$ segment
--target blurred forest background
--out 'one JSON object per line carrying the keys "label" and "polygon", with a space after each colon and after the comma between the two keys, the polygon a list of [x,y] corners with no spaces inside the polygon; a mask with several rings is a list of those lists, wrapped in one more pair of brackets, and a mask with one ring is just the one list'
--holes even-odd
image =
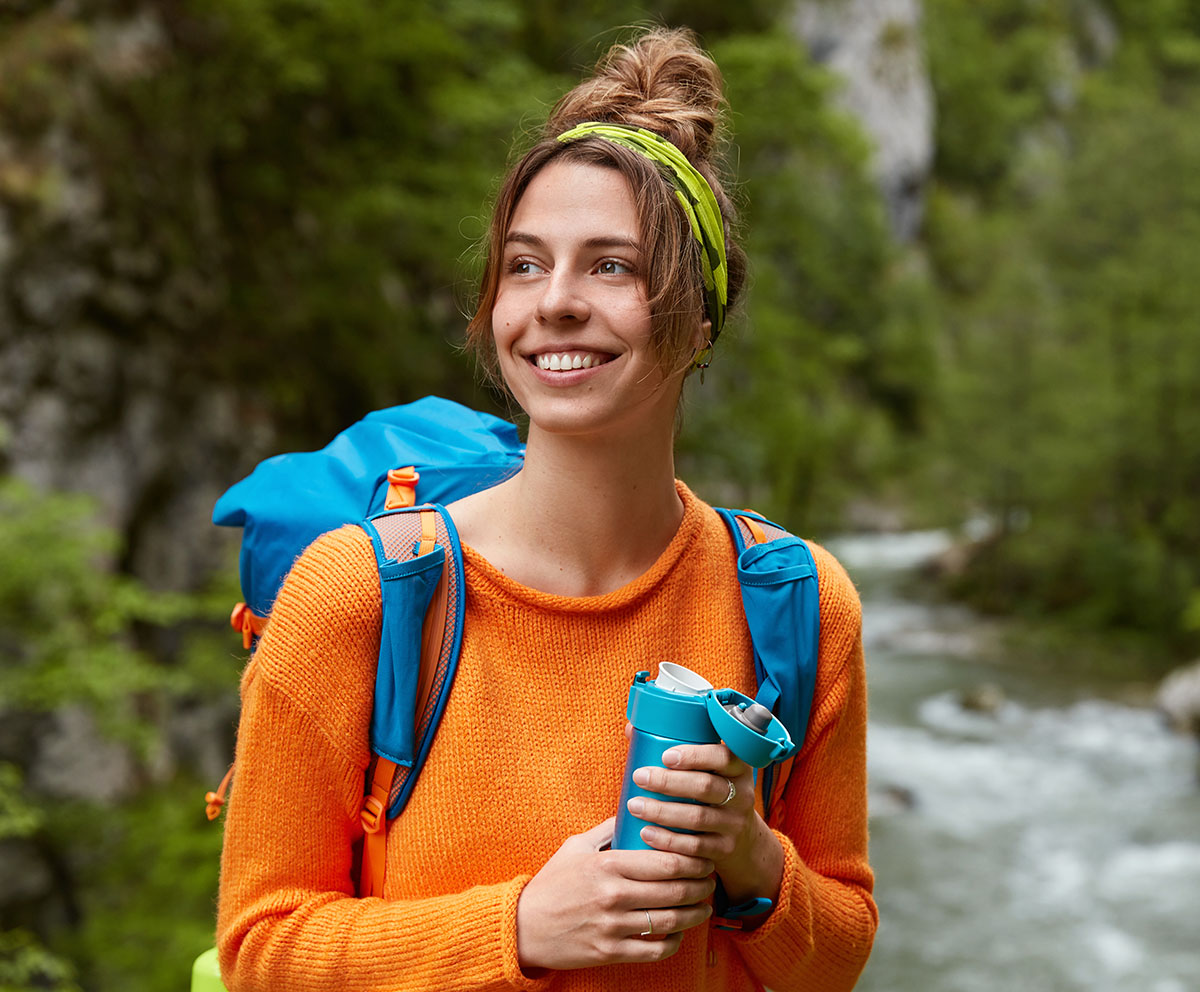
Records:
{"label": "blurred forest background", "polygon": [[210,942],[220,830],[204,821],[200,801],[231,755],[241,646],[223,623],[236,594],[235,535],[215,535],[207,519],[216,496],[268,453],[317,446],[370,409],[434,393],[504,412],[458,351],[490,195],[507,161],[527,144],[549,105],[627,25],[653,20],[693,26],[725,72],[753,287],[703,384],[690,387],[679,468],[708,499],[756,507],[816,536],[865,527],[963,526],[963,541],[941,570],[945,590],[988,612],[1024,615],[1052,636],[1117,650],[1131,677],[1150,680],[1195,654],[1200,636],[1200,95],[1200,0],[785,0],[550,3],[545,0],[5,0],[0,6],[0,989],[179,989],[191,958]]}

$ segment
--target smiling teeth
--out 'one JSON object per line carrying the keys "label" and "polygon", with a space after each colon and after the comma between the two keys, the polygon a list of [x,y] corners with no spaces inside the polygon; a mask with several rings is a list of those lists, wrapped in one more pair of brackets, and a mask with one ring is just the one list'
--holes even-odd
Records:
{"label": "smiling teeth", "polygon": [[536,361],[540,369],[545,370],[560,371],[590,368],[604,363],[605,359],[600,356],[589,353],[557,353],[553,354],[541,354],[536,357]]}

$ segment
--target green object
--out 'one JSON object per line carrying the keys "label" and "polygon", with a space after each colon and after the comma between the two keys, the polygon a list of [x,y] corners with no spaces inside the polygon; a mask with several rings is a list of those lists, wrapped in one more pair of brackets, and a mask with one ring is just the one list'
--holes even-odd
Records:
{"label": "green object", "polygon": [[195,961],[192,969],[191,992],[227,992],[221,979],[216,948],[214,947],[203,952]]}
{"label": "green object", "polygon": [[706,179],[695,168],[679,148],[664,137],[648,130],[624,125],[595,122],[585,122],[559,135],[557,141],[568,142],[588,137],[599,137],[631,149],[666,169],[667,175],[675,189],[677,198],[688,217],[693,234],[701,248],[702,271],[711,326],[710,346],[717,338],[723,326],[728,297],[728,279],[723,219],[714,194]]}

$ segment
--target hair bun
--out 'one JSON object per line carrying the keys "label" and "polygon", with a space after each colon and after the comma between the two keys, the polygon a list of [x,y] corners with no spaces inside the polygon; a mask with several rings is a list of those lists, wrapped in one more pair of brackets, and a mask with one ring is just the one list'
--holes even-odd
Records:
{"label": "hair bun", "polygon": [[547,123],[546,136],[551,138],[586,120],[641,127],[665,136],[693,161],[708,160],[713,153],[723,98],[723,82],[717,65],[700,48],[693,33],[687,29],[654,28],[642,34],[627,44],[614,45],[597,64],[592,75],[568,92],[554,108]]}

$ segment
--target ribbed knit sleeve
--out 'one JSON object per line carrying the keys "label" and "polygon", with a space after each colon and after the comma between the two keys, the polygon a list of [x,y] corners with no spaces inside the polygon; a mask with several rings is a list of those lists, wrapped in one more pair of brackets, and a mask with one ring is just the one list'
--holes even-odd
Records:
{"label": "ribbed knit sleeve", "polygon": [[821,608],[821,625],[818,678],[809,730],[786,789],[781,813],[770,821],[783,848],[785,860],[780,897],[774,912],[760,928],[734,937],[743,958],[759,980],[776,992],[799,990],[839,991],[852,989],[868,958],[879,917],[872,897],[873,875],[868,863],[866,764],[867,699],[861,633],[861,607],[852,583],[834,557],[815,544],[810,544],[818,567]]}
{"label": "ribbed knit sleeve", "polygon": [[419,900],[355,899],[352,877],[353,846],[362,834],[359,822],[380,622],[378,580],[369,544],[359,528],[347,528],[319,539],[297,562],[284,586],[244,684],[235,778],[226,821],[217,936],[223,974],[230,992],[332,992],[347,989],[430,990],[544,989],[550,980],[531,981],[521,974],[516,957],[516,905],[527,876]]}

